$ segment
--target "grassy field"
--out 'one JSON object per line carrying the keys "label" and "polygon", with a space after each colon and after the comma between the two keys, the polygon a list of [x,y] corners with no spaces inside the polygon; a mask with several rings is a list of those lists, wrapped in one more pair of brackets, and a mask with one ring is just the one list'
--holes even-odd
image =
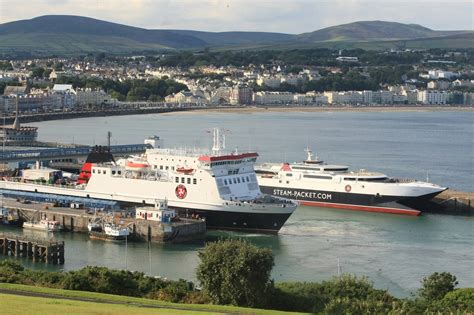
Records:
{"label": "grassy field", "polygon": [[207,314],[211,313],[216,314],[253,314],[257,315],[274,314],[289,314],[283,312],[245,308],[229,306],[183,304],[171,303],[148,299],[80,291],[76,291],[55,289],[12,284],[0,283],[0,309],[2,314],[118,314]]}
{"label": "grassy field", "polygon": [[99,303],[68,300],[60,300],[52,298],[45,298],[13,295],[0,293],[0,308],[3,314],[90,314],[165,314],[202,314],[206,312],[163,309],[138,307],[127,305],[120,305]]}

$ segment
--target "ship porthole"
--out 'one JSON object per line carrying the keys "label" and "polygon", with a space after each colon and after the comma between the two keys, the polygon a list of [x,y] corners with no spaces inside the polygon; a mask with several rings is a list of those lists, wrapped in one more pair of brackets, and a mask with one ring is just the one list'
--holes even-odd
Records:
{"label": "ship porthole", "polygon": [[233,222],[233,225],[237,225],[237,223],[235,222]]}
{"label": "ship porthole", "polygon": [[274,223],[275,228],[277,225],[277,223]]}
{"label": "ship porthole", "polygon": [[242,224],[245,226],[247,226],[247,223],[245,222]]}

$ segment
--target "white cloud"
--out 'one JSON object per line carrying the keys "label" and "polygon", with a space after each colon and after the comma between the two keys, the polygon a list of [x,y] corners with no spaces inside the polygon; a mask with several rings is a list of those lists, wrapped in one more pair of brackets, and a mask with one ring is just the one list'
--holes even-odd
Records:
{"label": "white cloud", "polygon": [[444,1],[432,0],[275,0],[117,0],[0,0],[0,23],[50,14],[64,14],[81,15],[146,28],[192,29],[214,31],[244,30],[251,31],[270,31],[292,33],[308,32],[324,27],[361,20],[385,20],[420,24],[435,29],[473,29],[473,2],[469,0],[448,0]]}

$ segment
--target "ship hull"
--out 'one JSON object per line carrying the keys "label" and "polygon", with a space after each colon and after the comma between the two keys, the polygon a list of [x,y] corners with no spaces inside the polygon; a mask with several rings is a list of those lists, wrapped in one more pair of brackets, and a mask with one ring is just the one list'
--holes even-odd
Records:
{"label": "ship hull", "polygon": [[116,236],[108,235],[104,232],[90,231],[89,234],[90,239],[93,240],[112,241],[125,241],[127,237],[128,236]]}
{"label": "ship hull", "polygon": [[438,192],[416,197],[398,196],[391,196],[367,194],[351,193],[347,192],[325,191],[267,186],[260,186],[262,192],[276,196],[297,200],[301,205],[352,210],[359,211],[399,214],[417,216],[421,214],[421,210],[413,208],[414,204],[419,204],[424,200],[429,200],[442,191]]}
{"label": "ship hull", "polygon": [[277,234],[286,221],[290,217],[291,213],[257,213],[243,212],[221,211],[217,211],[198,209],[189,209],[179,208],[175,210],[182,216],[192,216],[204,219],[206,223],[206,228],[211,229],[261,233],[266,234]]}

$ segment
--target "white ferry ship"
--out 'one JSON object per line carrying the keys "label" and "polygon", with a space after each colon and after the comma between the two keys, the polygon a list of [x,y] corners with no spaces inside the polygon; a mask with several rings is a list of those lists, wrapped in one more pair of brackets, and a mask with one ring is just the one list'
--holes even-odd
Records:
{"label": "white ferry ship", "polygon": [[422,212],[416,208],[448,188],[443,187],[430,183],[413,180],[390,178],[383,174],[363,170],[350,172],[348,166],[326,164],[313,156],[312,150],[306,149],[308,156],[306,160],[298,163],[266,163],[256,166],[258,181],[262,192],[299,201],[299,203],[304,205],[346,209],[353,210],[413,215],[418,215]]}
{"label": "white ferry ship", "polygon": [[224,138],[218,129],[214,129],[214,146],[211,152],[192,149],[163,149],[161,140],[157,137],[146,140],[155,147],[146,151],[143,155],[117,161],[100,162],[106,153],[91,154],[82,169],[77,185],[47,185],[21,179],[5,179],[0,182],[0,188],[8,190],[16,190],[93,198],[118,201],[130,204],[154,205],[156,199],[167,199],[169,207],[176,210],[181,214],[194,215],[204,219],[208,228],[237,230],[267,233],[277,233],[296,208],[298,204],[285,198],[261,194],[254,168],[258,154],[253,152],[247,153],[223,153]]}

